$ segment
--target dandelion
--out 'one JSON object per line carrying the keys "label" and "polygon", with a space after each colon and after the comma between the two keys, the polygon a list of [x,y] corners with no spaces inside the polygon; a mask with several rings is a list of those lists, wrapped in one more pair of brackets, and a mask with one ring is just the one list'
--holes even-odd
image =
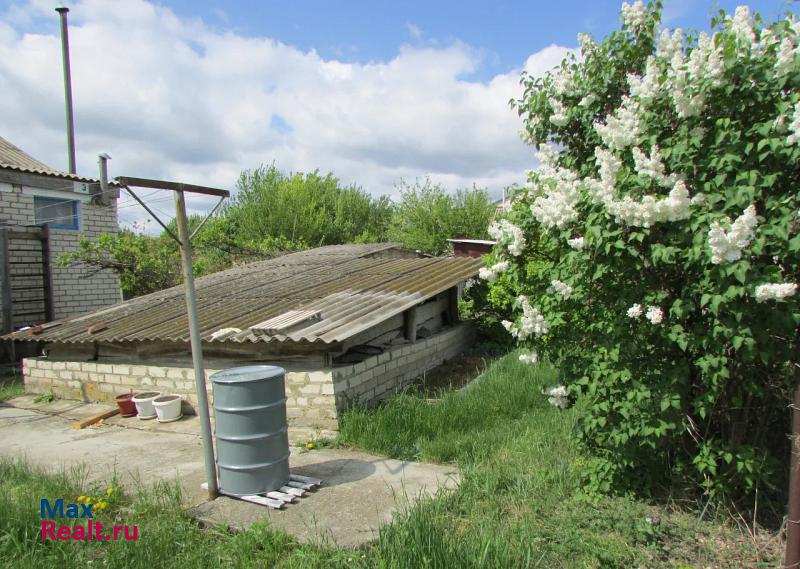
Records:
{"label": "dandelion", "polygon": [[86,498],[85,496],[81,495],[76,498],[76,502],[83,503]]}
{"label": "dandelion", "polygon": [[106,508],[108,504],[105,501],[101,501],[96,504],[95,503],[94,509],[98,510],[102,510]]}
{"label": "dandelion", "polygon": [[106,494],[110,496],[114,491],[113,487],[108,487],[105,492],[106,492]]}
{"label": "dandelion", "polygon": [[798,286],[796,283],[779,283],[777,284],[764,284],[760,285],[756,288],[755,295],[757,302],[762,302],[770,300],[783,300],[792,296],[796,293]]}

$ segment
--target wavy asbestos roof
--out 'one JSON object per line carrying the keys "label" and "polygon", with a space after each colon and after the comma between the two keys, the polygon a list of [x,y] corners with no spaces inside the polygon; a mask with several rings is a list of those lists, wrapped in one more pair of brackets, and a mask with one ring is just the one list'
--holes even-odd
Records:
{"label": "wavy asbestos roof", "polygon": [[[476,275],[483,262],[478,258],[409,258],[407,253],[390,243],[329,246],[291,254],[234,268],[196,279],[200,330],[203,341],[332,343],[340,342],[389,318]],[[188,341],[189,337],[183,286],[177,286],[46,327],[40,334],[18,333],[8,336],[21,340],[76,343],[87,342]],[[106,327],[92,335],[86,330],[101,321]]]}
{"label": "wavy asbestos roof", "polygon": [[54,169],[37,160],[4,138],[0,137],[0,168],[10,170],[70,180],[78,182],[99,184],[99,180],[65,172]]}

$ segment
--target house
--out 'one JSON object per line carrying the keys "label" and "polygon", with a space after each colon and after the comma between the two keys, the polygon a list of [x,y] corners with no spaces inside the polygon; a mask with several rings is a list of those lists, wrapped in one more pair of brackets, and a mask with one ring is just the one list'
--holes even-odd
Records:
{"label": "house", "polygon": [[60,267],[57,262],[61,255],[76,248],[81,237],[95,238],[102,233],[117,233],[117,188],[102,194],[99,180],[58,171],[35,159],[4,139],[0,137],[0,297],[2,301],[0,324],[4,332],[44,321],[67,318],[119,302],[121,297],[118,279],[111,271],[95,272],[80,266]]}
{"label": "house", "polygon": [[492,240],[470,239],[462,238],[457,239],[447,239],[453,249],[454,256],[459,257],[464,257],[466,256],[479,258],[484,255],[490,254],[496,242]]}
{"label": "house", "polygon": [[[469,257],[431,258],[386,243],[378,244],[326,246],[226,270],[196,279],[199,322],[207,373],[238,366],[264,362],[285,367],[289,426],[335,430],[339,413],[353,401],[372,406],[432,368],[463,351],[472,342],[473,328],[457,319],[458,286],[477,275],[483,261]],[[61,320],[34,331],[14,333],[16,339],[45,343],[45,356],[23,359],[23,373],[27,390],[36,394],[51,391],[64,398],[111,401],[115,395],[133,390],[153,390],[184,395],[187,413],[197,404],[183,286],[179,286],[133,299],[80,317]]]}

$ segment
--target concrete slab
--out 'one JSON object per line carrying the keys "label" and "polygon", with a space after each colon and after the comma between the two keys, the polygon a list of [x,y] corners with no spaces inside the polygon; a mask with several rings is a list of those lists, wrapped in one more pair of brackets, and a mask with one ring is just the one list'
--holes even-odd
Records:
{"label": "concrete slab", "polygon": [[108,408],[63,401],[36,405],[24,397],[0,405],[0,455],[27,458],[30,462],[52,470],[83,467],[87,481],[107,481],[115,474],[123,484],[151,484],[161,480],[177,480],[182,488],[186,505],[200,519],[241,529],[263,519],[305,542],[325,542],[347,547],[357,546],[376,537],[379,529],[415,498],[455,487],[459,479],[456,467],[399,461],[360,452],[336,449],[306,450],[292,447],[290,465],[293,473],[323,479],[323,487],[279,512],[228,497],[209,502],[200,486],[205,481],[197,417],[167,424],[114,417],[93,428],[78,430],[70,428],[70,423]]}

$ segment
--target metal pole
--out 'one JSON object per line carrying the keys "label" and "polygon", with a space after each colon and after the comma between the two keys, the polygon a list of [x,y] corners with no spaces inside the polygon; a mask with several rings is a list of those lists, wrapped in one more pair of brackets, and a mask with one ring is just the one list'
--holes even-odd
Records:
{"label": "metal pole", "polygon": [[63,68],[66,112],[68,155],[69,173],[76,174],[76,162],[74,130],[73,107],[71,81],[67,13],[69,12],[69,8],[62,6],[55,9],[59,14],[60,18],[62,49],[62,60]]}
{"label": "metal pole", "polygon": [[189,323],[192,356],[195,374],[195,379],[198,401],[198,410],[201,421],[201,431],[209,498],[213,500],[218,496],[218,489],[208,403],[201,341],[199,332],[192,264],[192,257],[184,195],[182,191],[175,191],[176,218],[178,235],[180,241],[187,310]]}
{"label": "metal pole", "polygon": [[788,517],[786,527],[786,545],[784,563],[784,567],[791,568],[800,568],[800,384],[796,389],[793,410],[789,491]]}

